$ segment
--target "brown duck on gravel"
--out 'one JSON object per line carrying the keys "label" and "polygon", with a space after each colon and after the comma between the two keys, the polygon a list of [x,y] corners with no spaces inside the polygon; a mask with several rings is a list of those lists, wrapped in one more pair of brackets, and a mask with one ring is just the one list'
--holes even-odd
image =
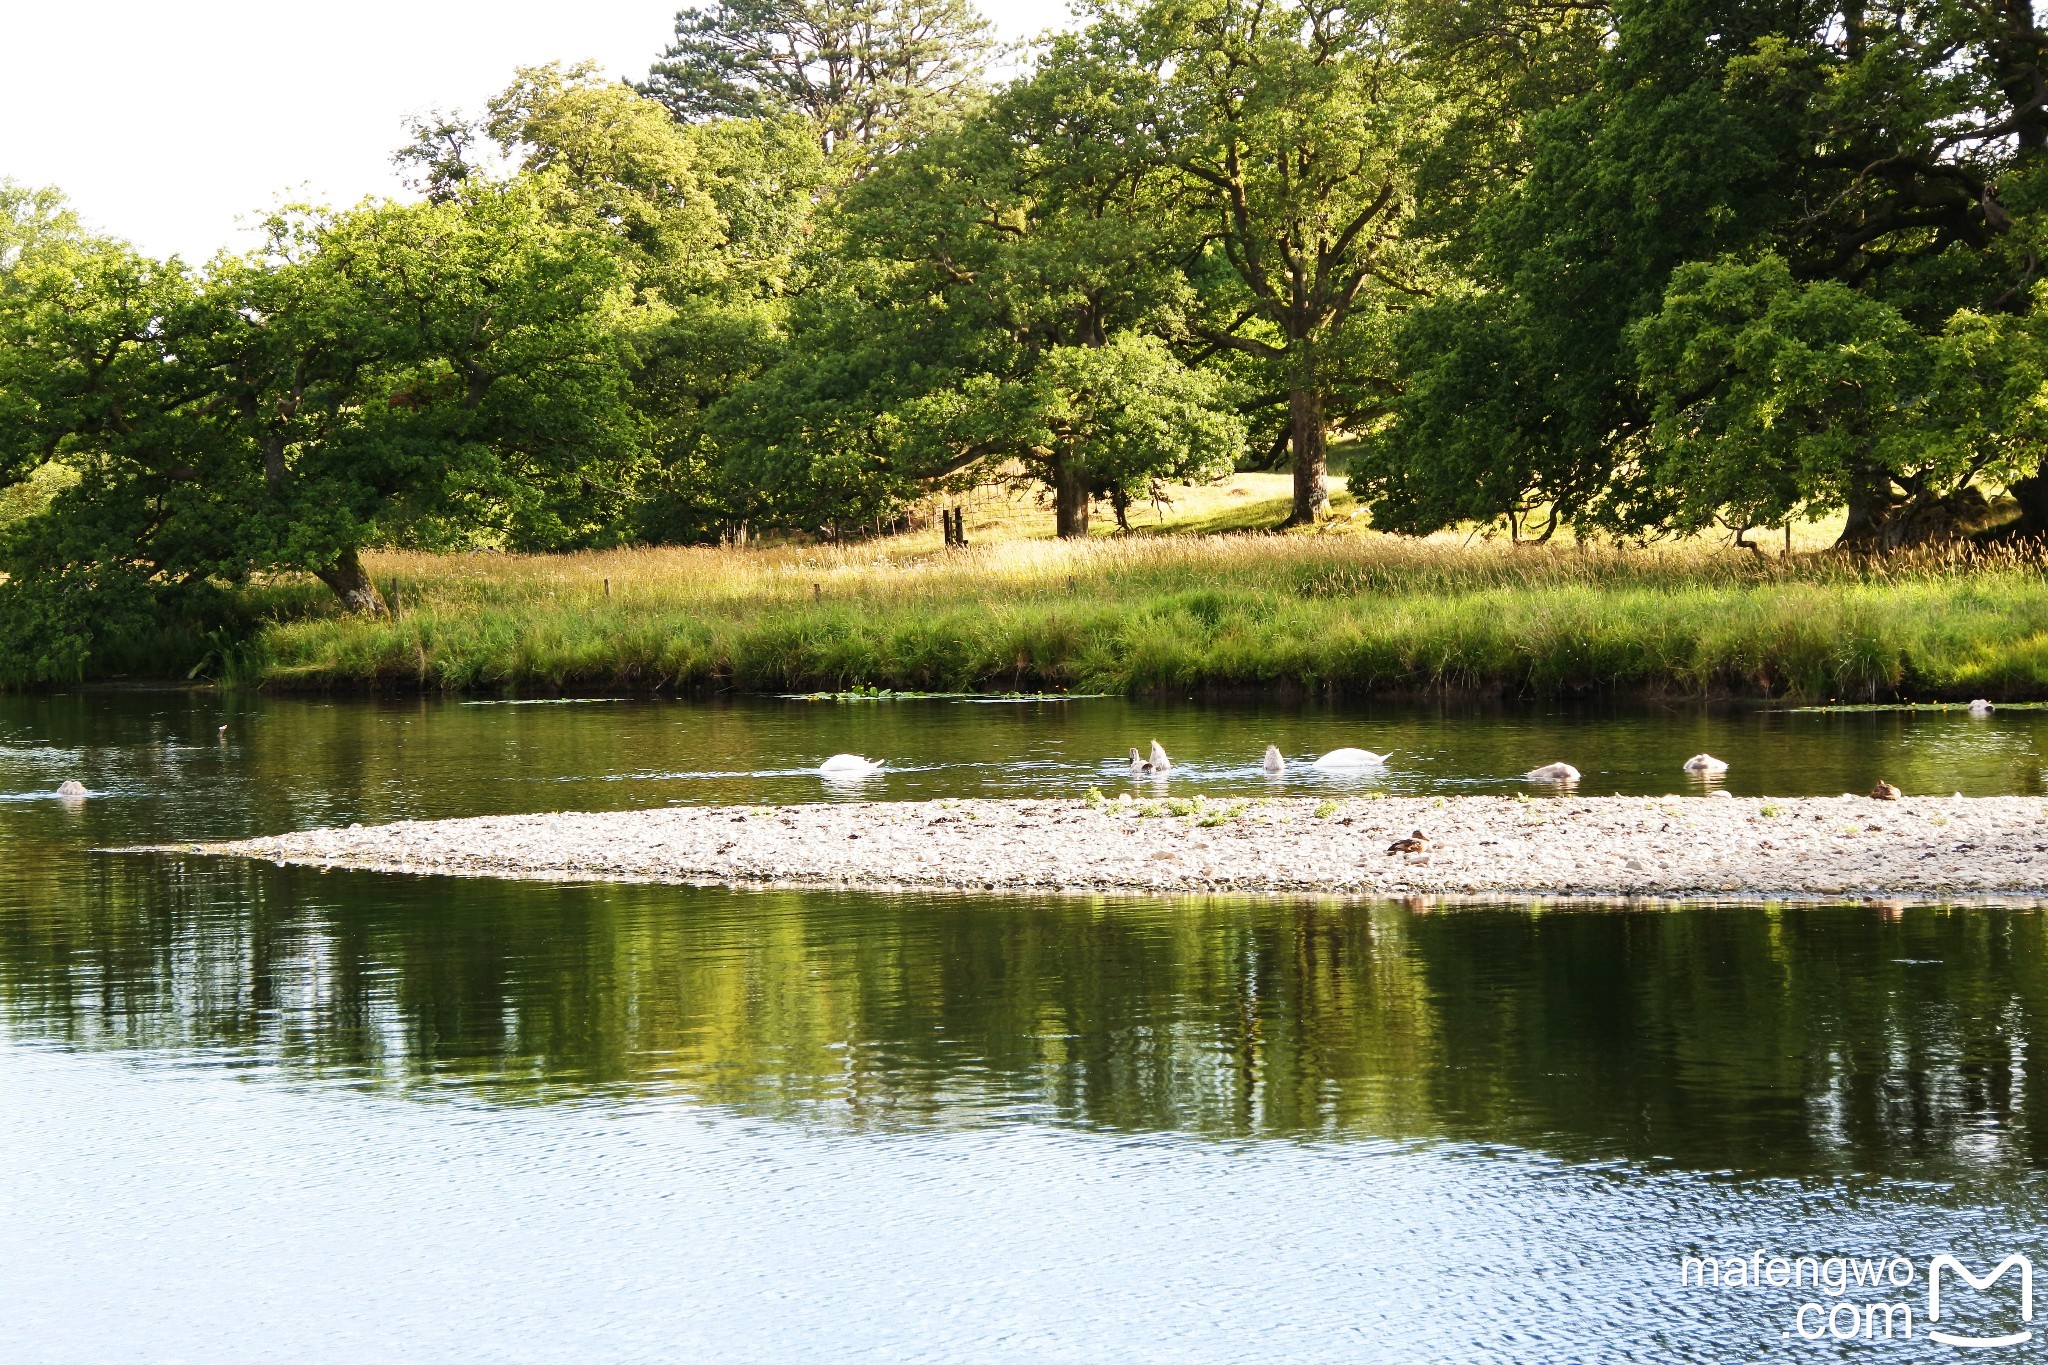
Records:
{"label": "brown duck on gravel", "polygon": [[1416,829],[1407,837],[1394,841],[1387,850],[1388,855],[1426,853],[1432,846],[1432,842],[1421,829]]}
{"label": "brown duck on gravel", "polygon": [[1902,798],[1901,789],[1887,781],[1880,780],[1869,794],[1870,799],[1884,801],[1896,801]]}

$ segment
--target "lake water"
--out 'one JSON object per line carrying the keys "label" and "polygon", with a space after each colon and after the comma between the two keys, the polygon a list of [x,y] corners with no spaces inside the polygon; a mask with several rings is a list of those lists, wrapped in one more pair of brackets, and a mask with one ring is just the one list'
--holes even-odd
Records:
{"label": "lake water", "polygon": [[[2048,715],[1217,709],[1114,701],[501,705],[303,701],[160,692],[0,699],[0,1360],[1614,1361],[1926,1358],[1926,1263],[1945,1250],[1982,1272],[2010,1251],[2048,1257],[2048,1097],[2032,1085],[2032,1046],[2048,1008],[2048,928],[2039,914],[1936,906],[1534,911],[1268,899],[892,897],[398,878],[92,850],[362,820],[711,801],[1064,794],[1129,783],[1118,753],[1157,736],[1177,757],[1174,791],[1260,793],[1265,742],[1301,756],[1346,743],[1394,753],[1382,790],[1508,791],[1524,767],[1563,758],[1587,773],[1581,792],[1690,792],[1677,765],[1702,748],[1729,760],[1733,792],[1859,791],[1884,776],[1913,791],[2041,792]],[[1681,1258],[1909,1258],[1904,1288],[1682,1285]],[[1801,1304],[1910,1304],[1914,1340],[1799,1338]],[[1942,1328],[1995,1335],[2017,1315],[2011,1281],[1950,1297]],[[888,757],[900,771],[829,792],[807,768],[840,749]],[[96,793],[78,805],[48,795],[69,776]],[[1340,781],[1296,772],[1280,790],[1316,791]]]}

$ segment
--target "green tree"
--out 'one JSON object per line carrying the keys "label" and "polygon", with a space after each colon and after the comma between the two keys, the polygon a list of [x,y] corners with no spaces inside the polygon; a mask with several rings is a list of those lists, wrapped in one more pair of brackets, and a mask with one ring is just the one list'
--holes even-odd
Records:
{"label": "green tree", "polygon": [[1013,460],[1019,477],[1049,489],[1054,501],[1056,534],[1063,539],[1088,535],[1092,498],[1108,497],[1122,529],[1130,529],[1125,515],[1133,497],[1166,482],[1205,482],[1228,473],[1242,452],[1246,433],[1243,419],[1230,409],[1221,377],[1182,365],[1159,339],[1123,331],[1100,344],[1051,346],[1015,379],[978,374],[960,386],[915,399],[897,412],[905,446],[929,446],[928,463],[944,465],[964,451]]}
{"label": "green tree", "polygon": [[1197,249],[1189,267],[1206,306],[1190,325],[1209,346],[1239,353],[1286,399],[1294,481],[1291,523],[1312,523],[1326,502],[1327,434],[1333,418],[1347,425],[1369,424],[1384,410],[1391,365],[1386,349],[1389,322],[1430,285],[1402,230],[1413,204],[1410,153],[1430,115],[1431,96],[1403,56],[1391,8],[1367,2],[1195,0],[1151,6],[1098,21],[1118,60],[1151,74],[1155,87],[1148,128],[1156,155],[1176,179],[1174,197]]}
{"label": "green tree", "polygon": [[[724,119],[681,126],[656,102],[600,75],[593,66],[524,68],[466,133],[449,134],[444,126],[462,122],[441,117],[402,158],[432,166],[446,146],[495,146],[500,159],[545,188],[549,213],[564,225],[609,238],[634,300],[622,333],[633,351],[633,400],[652,435],[654,458],[641,465],[628,514],[634,535],[663,542],[713,538],[743,514],[733,510],[748,501],[723,485],[724,471],[703,437],[706,410],[775,360],[782,351],[790,296],[801,285],[798,255],[827,182],[825,161],[802,115]],[[454,186],[486,171],[467,162],[443,180]]]}
{"label": "green tree", "polygon": [[[977,478],[1018,478],[1051,491],[1061,534],[1085,533],[1092,497],[1107,497],[1122,522],[1132,498],[1161,479],[1208,478],[1239,453],[1243,439],[1230,388],[1216,375],[1192,372],[1165,345],[1188,338],[1184,320],[1192,297],[1179,263],[1186,245],[1156,187],[1164,175],[1155,158],[1133,154],[1148,79],[1099,61],[1084,37],[1061,38],[1042,67],[951,127],[930,130],[841,194],[823,220],[832,285],[803,314],[790,357],[765,381],[740,392],[726,411],[734,463],[789,517],[859,506],[870,522],[919,491]],[[1161,428],[1167,410],[1185,428],[1176,435]],[[1124,427],[1112,421],[1115,403],[1129,408]]]}
{"label": "green tree", "polygon": [[442,204],[369,204],[342,214],[279,216],[261,254],[219,260],[205,273],[145,259],[120,243],[92,240],[23,255],[0,294],[0,483],[56,461],[74,475],[42,512],[12,525],[0,553],[10,594],[68,580],[125,579],[160,594],[282,567],[316,573],[350,611],[387,610],[361,563],[361,548],[386,542],[444,544],[487,533],[537,548],[586,540],[616,518],[622,472],[641,456],[640,424],[627,402],[626,358],[616,336],[625,295],[607,243],[549,217],[543,187],[522,179],[505,185],[467,185]]}
{"label": "green tree", "polygon": [[793,112],[809,118],[823,151],[887,146],[934,111],[973,92],[995,47],[989,26],[965,0],[718,0],[677,13],[674,41],[640,88],[686,124],[725,118],[771,118]]}
{"label": "green tree", "polygon": [[[1709,486],[1735,495],[1710,516],[1740,531],[1765,509],[1847,507],[1846,543],[1879,546],[1952,532],[1984,504],[1978,478],[2032,488],[2025,422],[2001,422],[1994,433],[1956,402],[1914,385],[1912,374],[1996,395],[2003,413],[2032,362],[2020,347],[2004,377],[1982,349],[1958,369],[1960,338],[1983,335],[1983,318],[2026,315],[2037,261],[2042,35],[2030,14],[1933,0],[1877,8],[1650,0],[1595,11],[1612,36],[1590,51],[1546,4],[1495,7],[1485,22],[1538,35],[1524,79],[1498,85],[1531,102],[1509,119],[1510,174],[1431,172],[1478,189],[1476,209],[1424,217],[1467,280],[1412,314],[1401,330],[1397,418],[1354,481],[1383,527],[1426,532],[1465,519],[1546,517],[1545,533],[1564,522],[1640,535],[1701,522]],[[1817,464],[1815,440],[1760,425],[1775,401],[1789,414],[1857,414]],[[1742,472],[1685,431],[1692,418],[1756,436],[1747,456],[1778,463]],[[1784,341],[1782,391],[1746,407],[1770,385],[1749,349],[1722,344],[1733,334]],[[1810,383],[1836,363],[1877,387],[1818,391]],[[1754,273],[1776,259],[1790,276],[1783,289]],[[1740,319],[1726,309],[1742,300],[1756,311]]]}

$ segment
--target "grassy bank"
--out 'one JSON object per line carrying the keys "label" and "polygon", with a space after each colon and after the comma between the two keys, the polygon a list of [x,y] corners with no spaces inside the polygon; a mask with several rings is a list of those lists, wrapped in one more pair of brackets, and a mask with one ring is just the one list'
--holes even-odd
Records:
{"label": "grassy bank", "polygon": [[248,670],[279,686],[788,691],[870,686],[938,690],[1422,692],[1459,690],[1545,696],[1597,693],[1788,695],[1822,699],[2048,697],[2048,584],[2039,564],[2006,557],[1920,557],[1874,565],[1821,554],[1776,559],[1703,546],[1664,550],[1447,544],[1376,537],[1250,536],[1007,543],[944,553],[918,543],[840,548],[641,550],[554,557],[377,555],[372,572],[397,595],[397,619],[377,622],[322,616],[274,623],[260,636]]}

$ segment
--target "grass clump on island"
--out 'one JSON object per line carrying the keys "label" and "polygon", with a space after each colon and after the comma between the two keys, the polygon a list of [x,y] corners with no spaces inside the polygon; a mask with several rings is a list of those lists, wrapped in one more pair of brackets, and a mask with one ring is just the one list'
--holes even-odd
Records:
{"label": "grass clump on island", "polygon": [[2034,556],[1958,549],[1872,560],[1825,554],[1767,557],[1703,545],[1645,549],[1450,543],[1375,536],[1156,536],[1066,542],[1016,541],[944,552],[914,537],[844,547],[646,549],[554,556],[377,554],[370,567],[399,603],[395,620],[316,615],[273,622],[255,643],[255,674],[271,684],[493,689],[1054,691],[1134,694],[1234,689],[1361,694],[1464,690],[1548,697],[1594,692],[1773,695],[1820,699],[2048,696],[2048,581]]}

